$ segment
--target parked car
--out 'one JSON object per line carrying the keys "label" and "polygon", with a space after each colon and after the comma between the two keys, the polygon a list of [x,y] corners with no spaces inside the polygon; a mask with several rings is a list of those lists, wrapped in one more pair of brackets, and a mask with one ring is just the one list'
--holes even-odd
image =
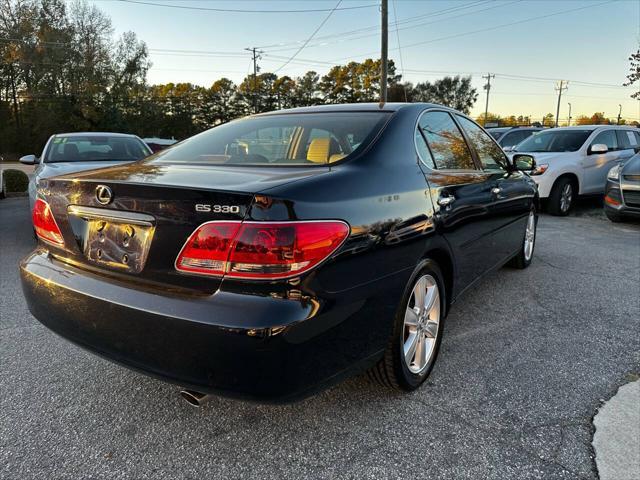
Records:
{"label": "parked car", "polygon": [[515,146],[535,133],[544,129],[536,127],[498,127],[496,128],[487,129],[487,130],[505,151],[509,151]]}
{"label": "parked car", "polygon": [[640,154],[636,154],[627,161],[619,164],[611,168],[608,173],[604,201],[604,209],[605,213],[610,220],[614,222],[619,222],[631,218],[640,218]]}
{"label": "parked car", "polygon": [[167,139],[155,137],[143,138],[143,141],[148,145],[151,150],[155,153],[177,143],[177,140],[173,139]]}
{"label": "parked car", "polygon": [[138,137],[134,135],[114,133],[80,132],[74,133],[58,134],[51,136],[47,142],[40,158],[34,155],[27,155],[20,158],[20,162],[27,165],[36,165],[35,171],[28,188],[30,206],[33,211],[39,185],[42,180],[48,178],[59,175],[100,168],[139,160],[151,154],[150,148]]}
{"label": "parked car", "polygon": [[540,198],[546,202],[549,213],[563,216],[569,213],[577,195],[600,195],[604,193],[607,174],[612,166],[631,157],[640,146],[640,135],[639,130],[631,127],[602,125],[566,127],[545,130],[533,135],[516,146],[514,152],[531,154],[535,159],[537,167],[531,174],[538,186]]}
{"label": "parked car", "polygon": [[[262,114],[218,126],[137,163],[43,179],[33,214],[40,246],[21,262],[22,285],[30,310],[39,321],[67,339],[122,364],[188,387],[182,395],[196,405],[210,392],[269,401],[293,400],[367,368],[378,381],[402,390],[413,390],[425,381],[434,364],[443,333],[443,321],[452,303],[483,276],[508,262],[521,269],[530,265],[534,249],[538,204],[536,185],[524,171],[534,168],[530,155],[518,155],[512,164],[494,140],[470,118],[443,106],[419,103],[330,105]],[[253,141],[258,138],[269,138],[269,144]]]}

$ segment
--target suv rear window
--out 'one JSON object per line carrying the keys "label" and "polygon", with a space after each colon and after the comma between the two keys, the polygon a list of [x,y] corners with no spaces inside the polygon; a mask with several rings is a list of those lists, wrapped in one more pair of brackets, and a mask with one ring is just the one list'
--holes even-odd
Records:
{"label": "suv rear window", "polygon": [[388,117],[389,112],[350,112],[328,113],[281,114],[251,117],[219,126],[188,139],[155,155],[151,161],[208,164],[223,164],[273,166],[322,165],[333,163],[361,150],[377,135]]}

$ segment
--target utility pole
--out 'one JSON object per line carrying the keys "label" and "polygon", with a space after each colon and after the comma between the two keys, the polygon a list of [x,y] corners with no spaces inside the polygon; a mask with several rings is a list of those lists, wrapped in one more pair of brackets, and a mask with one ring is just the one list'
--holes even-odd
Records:
{"label": "utility pole", "polygon": [[381,0],[381,62],[380,94],[380,105],[382,106],[387,100],[387,88],[388,66],[388,0]]}
{"label": "utility pole", "polygon": [[572,119],[571,115],[571,111],[572,107],[571,103],[568,103],[569,109],[568,119],[568,123],[567,126],[570,126],[571,119]]}
{"label": "utility pole", "polygon": [[563,91],[568,89],[568,81],[560,80],[556,87],[556,91],[558,91],[558,98],[556,115],[555,120],[555,126],[557,129],[558,125],[558,120],[560,109],[560,105],[562,93]]}
{"label": "utility pole", "polygon": [[258,113],[258,105],[257,76],[257,72],[259,71],[259,67],[257,65],[257,61],[261,58],[260,54],[264,51],[257,50],[255,46],[251,48],[245,48],[245,50],[252,53],[253,65],[253,101],[254,113]]}
{"label": "utility pole", "polygon": [[620,125],[621,118],[621,114],[622,106],[623,105],[619,104],[619,113],[617,119],[617,125]]}
{"label": "utility pole", "polygon": [[496,77],[495,76],[494,74],[489,73],[485,76],[482,76],[483,79],[487,79],[487,83],[484,85],[484,89],[487,91],[486,98],[485,113],[483,121],[483,127],[486,127],[488,113],[489,97],[491,86],[491,79]]}

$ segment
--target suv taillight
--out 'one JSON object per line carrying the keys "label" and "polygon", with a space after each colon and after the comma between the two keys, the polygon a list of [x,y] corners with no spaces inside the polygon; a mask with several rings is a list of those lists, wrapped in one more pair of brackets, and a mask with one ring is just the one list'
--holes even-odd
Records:
{"label": "suv taillight", "polygon": [[190,236],[178,256],[175,263],[176,269],[182,272],[250,279],[281,279],[301,274],[316,266],[331,255],[346,239],[350,230],[346,223],[339,221],[259,222],[214,222],[204,223]]}
{"label": "suv taillight", "polygon": [[41,199],[37,199],[32,212],[32,220],[36,234],[42,240],[47,243],[57,246],[64,246],[64,241],[62,235],[49,206],[48,203]]}

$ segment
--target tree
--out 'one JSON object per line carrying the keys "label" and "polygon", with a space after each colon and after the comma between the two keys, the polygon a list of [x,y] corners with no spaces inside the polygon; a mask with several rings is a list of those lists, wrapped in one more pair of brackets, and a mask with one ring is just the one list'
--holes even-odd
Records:
{"label": "tree", "polygon": [[415,86],[412,97],[416,101],[442,104],[468,114],[478,98],[478,94],[475,88],[471,87],[471,76],[465,77],[456,76],[454,77],[445,77],[432,83],[429,82],[419,83]]}
{"label": "tree", "polygon": [[[630,86],[640,81],[640,47],[636,52],[631,54],[629,58],[630,64],[630,72],[627,76],[628,81],[623,84],[625,86]],[[639,88],[635,93],[631,94],[631,98],[640,100],[640,83]]]}

